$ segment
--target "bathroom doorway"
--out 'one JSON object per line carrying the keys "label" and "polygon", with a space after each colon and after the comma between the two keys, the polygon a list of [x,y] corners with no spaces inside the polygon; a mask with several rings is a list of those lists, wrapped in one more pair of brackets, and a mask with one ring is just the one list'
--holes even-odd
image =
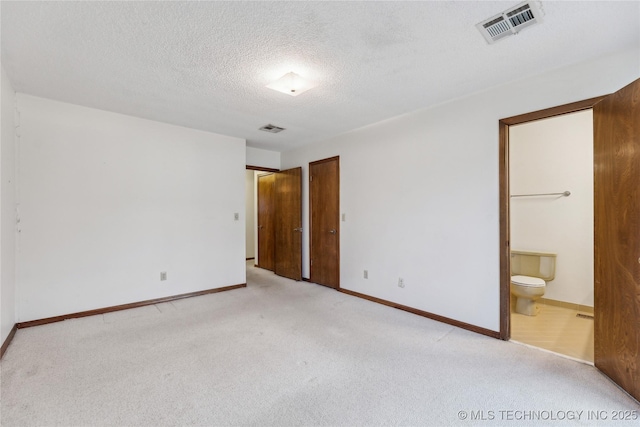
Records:
{"label": "bathroom doorway", "polygon": [[[594,361],[594,341],[593,306],[594,294],[593,191],[593,109],[586,110],[509,126],[509,167],[511,260],[520,259],[519,252],[554,255],[535,258],[542,267],[531,273],[520,273],[512,261],[512,274],[531,274],[537,283],[518,284],[513,280],[510,311],[511,340],[541,348],[590,363]],[[543,263],[554,259],[553,271],[545,271]],[[524,305],[533,309],[523,310]]]}
{"label": "bathroom doorway", "polygon": [[636,399],[640,401],[640,367],[636,362],[639,353],[640,330],[637,326],[640,321],[640,301],[634,297],[640,294],[640,239],[632,232],[640,227],[640,152],[637,148],[640,144],[640,78],[611,94],[507,118],[499,120],[499,173],[500,239],[499,243],[500,277],[500,339],[508,340],[511,336],[510,295],[510,214],[509,161],[509,126],[590,109],[593,109],[594,244],[594,366]]}

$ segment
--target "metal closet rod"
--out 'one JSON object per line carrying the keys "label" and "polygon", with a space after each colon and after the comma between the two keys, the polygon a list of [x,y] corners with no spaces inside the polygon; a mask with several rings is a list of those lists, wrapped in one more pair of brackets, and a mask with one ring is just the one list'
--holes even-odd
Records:
{"label": "metal closet rod", "polygon": [[511,195],[510,197],[521,197],[540,196],[562,196],[567,197],[571,195],[571,191],[563,191],[565,192],[549,193],[528,194]]}

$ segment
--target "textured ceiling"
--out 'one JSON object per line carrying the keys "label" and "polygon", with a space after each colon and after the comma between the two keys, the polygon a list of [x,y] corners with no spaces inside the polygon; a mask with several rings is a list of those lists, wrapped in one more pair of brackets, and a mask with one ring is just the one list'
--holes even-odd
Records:
{"label": "textured ceiling", "polygon": [[[247,139],[248,146],[284,151],[407,112],[426,107],[506,82],[605,54],[640,47],[640,2],[565,2],[543,1],[544,22],[489,46],[477,30],[475,24],[519,2],[503,2],[59,2],[1,2],[2,63],[16,91],[39,96]],[[318,86],[295,98],[264,88],[267,84],[291,70],[316,82]],[[288,129],[276,135],[257,131],[259,127],[269,123]]]}

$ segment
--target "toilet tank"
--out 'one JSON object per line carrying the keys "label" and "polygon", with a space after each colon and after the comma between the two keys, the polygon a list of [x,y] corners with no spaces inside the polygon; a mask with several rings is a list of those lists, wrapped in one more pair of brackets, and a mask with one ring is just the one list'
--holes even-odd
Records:
{"label": "toilet tank", "polygon": [[556,260],[557,254],[546,252],[511,250],[511,275],[522,275],[540,278],[548,282],[555,278]]}

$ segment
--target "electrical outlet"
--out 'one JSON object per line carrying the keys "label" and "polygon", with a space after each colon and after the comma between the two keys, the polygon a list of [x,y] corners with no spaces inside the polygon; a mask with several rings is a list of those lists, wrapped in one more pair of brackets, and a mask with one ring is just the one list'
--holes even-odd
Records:
{"label": "electrical outlet", "polygon": [[160,275],[160,280],[163,281],[167,280],[167,272],[161,272]]}
{"label": "electrical outlet", "polygon": [[239,213],[234,213],[234,220],[237,221],[239,220]]}
{"label": "electrical outlet", "polygon": [[399,278],[398,283],[398,287],[402,288],[406,287],[405,286],[403,278]]}
{"label": "electrical outlet", "polygon": [[368,270],[364,270],[364,279],[368,279]]}

